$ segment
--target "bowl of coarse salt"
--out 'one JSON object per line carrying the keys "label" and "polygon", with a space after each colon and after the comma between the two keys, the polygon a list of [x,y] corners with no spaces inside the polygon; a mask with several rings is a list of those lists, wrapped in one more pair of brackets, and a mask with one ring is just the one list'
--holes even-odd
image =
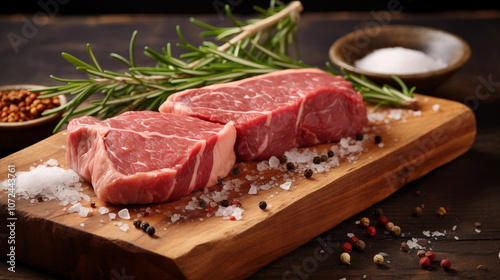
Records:
{"label": "bowl of coarse salt", "polygon": [[372,81],[380,85],[384,84],[399,87],[391,76],[394,75],[402,79],[408,87],[416,86],[416,92],[426,93],[441,85],[447,80],[469,60],[471,52],[470,47],[467,42],[458,36],[449,32],[429,27],[410,25],[388,25],[360,29],[345,35],[334,42],[329,51],[330,60],[337,66],[349,72],[365,76]]}

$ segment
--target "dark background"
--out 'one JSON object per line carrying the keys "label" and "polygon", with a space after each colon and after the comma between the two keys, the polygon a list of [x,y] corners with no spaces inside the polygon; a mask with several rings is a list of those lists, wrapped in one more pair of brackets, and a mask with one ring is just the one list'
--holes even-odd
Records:
{"label": "dark background", "polygon": [[[131,0],[109,1],[90,0],[86,1],[76,0],[22,0],[18,1],[9,1],[8,7],[4,5],[0,10],[0,14],[29,13],[43,12],[50,15],[77,14],[109,14],[132,13],[170,13],[183,14],[217,13],[222,11],[224,4],[229,4],[234,13],[245,14],[252,13],[254,4],[264,8],[269,6],[270,0],[209,0],[199,1],[187,0],[161,1],[147,0],[135,1]],[[386,10],[391,9],[390,5],[401,6],[406,13],[433,12],[457,10],[485,10],[500,9],[500,1],[436,1],[402,0],[350,0],[344,1],[310,0],[303,0],[304,12],[354,11]],[[281,1],[286,4],[292,1]]]}

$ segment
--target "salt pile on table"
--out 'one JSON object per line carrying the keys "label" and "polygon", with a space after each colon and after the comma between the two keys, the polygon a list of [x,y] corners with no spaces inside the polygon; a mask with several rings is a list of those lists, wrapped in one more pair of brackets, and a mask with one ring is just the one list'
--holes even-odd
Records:
{"label": "salt pile on table", "polygon": [[409,74],[420,73],[437,70],[446,67],[446,63],[441,60],[432,58],[432,57],[420,51],[401,47],[390,47],[388,48],[382,48],[376,50],[364,57],[354,62],[354,65],[359,68],[371,72],[389,74]]}
{"label": "salt pile on table", "polygon": [[[26,199],[31,199],[32,204],[35,200],[35,198],[41,197],[45,200],[50,200],[57,199],[61,201],[60,205],[65,206],[70,203],[75,204],[82,199],[90,202],[90,197],[82,192],[83,190],[79,175],[72,170],[68,170],[58,167],[58,163],[55,159],[51,159],[43,164],[30,168],[30,171],[21,171],[16,173],[16,193],[19,198]],[[7,180],[2,182],[2,188],[7,190],[8,186]]]}

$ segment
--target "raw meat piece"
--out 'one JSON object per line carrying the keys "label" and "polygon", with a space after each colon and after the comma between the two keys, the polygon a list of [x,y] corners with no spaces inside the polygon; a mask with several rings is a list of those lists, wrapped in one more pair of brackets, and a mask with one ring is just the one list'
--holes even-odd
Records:
{"label": "raw meat piece", "polygon": [[160,107],[160,112],[182,114],[197,117],[201,119],[223,124],[233,121],[237,130],[236,153],[238,160],[261,160],[280,155],[291,148],[338,141],[342,138],[361,132],[367,121],[366,110],[360,93],[353,90],[352,85],[340,76],[334,76],[318,69],[300,69],[298,70],[283,70],[225,84],[217,84],[197,89],[191,89],[173,94]]}
{"label": "raw meat piece", "polygon": [[137,204],[156,203],[178,199],[194,190],[216,185],[218,176],[227,176],[235,162],[234,144],[236,137],[236,131],[232,123],[221,125],[186,116],[148,111],[125,112],[116,117],[101,121],[91,117],[83,117],[72,120],[67,127],[67,152],[66,156],[68,165],[86,180],[92,183],[95,193],[100,199],[115,204]]}

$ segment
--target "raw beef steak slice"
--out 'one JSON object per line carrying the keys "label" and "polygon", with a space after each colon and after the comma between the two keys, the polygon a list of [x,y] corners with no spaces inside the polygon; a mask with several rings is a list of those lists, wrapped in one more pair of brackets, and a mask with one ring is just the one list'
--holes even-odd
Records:
{"label": "raw beef steak slice", "polygon": [[291,148],[338,141],[342,138],[361,132],[367,121],[366,111],[361,94],[353,89],[351,84],[340,76],[335,76],[317,69],[300,69],[298,70],[283,70],[225,84],[212,85],[197,89],[191,89],[173,94],[160,107],[159,112],[183,114],[218,123],[224,124],[234,121],[237,130],[236,153],[238,160],[267,159],[272,156],[279,156]]}
{"label": "raw beef steak slice", "polygon": [[83,117],[72,120],[67,127],[67,151],[66,156],[68,165],[86,180],[91,182],[97,196],[104,201],[114,204],[137,204],[156,203],[178,199],[194,190],[216,185],[218,176],[223,177],[227,176],[235,161],[234,145],[236,138],[236,131],[232,123],[221,125],[186,116],[147,111],[128,112],[103,121],[90,117]]}

